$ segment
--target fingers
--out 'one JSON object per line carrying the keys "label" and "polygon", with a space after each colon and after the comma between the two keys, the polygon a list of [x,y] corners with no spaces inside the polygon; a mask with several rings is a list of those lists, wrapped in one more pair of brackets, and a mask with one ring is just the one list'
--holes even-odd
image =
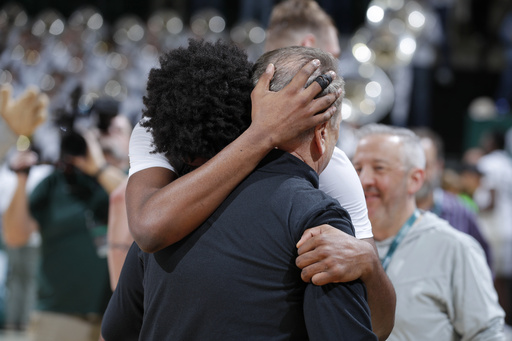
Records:
{"label": "fingers", "polygon": [[24,108],[25,106],[32,107],[37,100],[37,95],[38,97],[39,93],[36,88],[31,86],[23,93],[17,101],[19,104],[23,103]]}
{"label": "fingers", "polygon": [[297,243],[296,246],[298,249],[308,240],[319,233],[316,228],[311,228],[306,230],[305,230],[301,238]]}
{"label": "fingers", "polygon": [[332,280],[330,274],[327,272],[321,272],[316,274],[311,277],[310,282],[315,285],[321,286],[330,283],[332,283]]}
{"label": "fingers", "polygon": [[326,89],[332,81],[333,78],[330,73],[326,73],[328,74],[323,74],[315,78],[314,82],[317,82],[320,86],[322,90],[322,91]]}
{"label": "fingers", "polygon": [[339,282],[339,281],[333,268],[329,268],[326,264],[322,263],[315,263],[303,269],[301,273],[301,278],[304,282],[313,284],[318,285],[324,285],[330,283]]}
{"label": "fingers", "polygon": [[[284,89],[291,90],[295,92],[304,89],[307,82],[310,76],[317,70],[320,65],[320,62],[317,58],[308,63],[294,76],[292,80]],[[321,90],[320,86],[317,84],[310,90],[313,96],[310,98],[314,98]],[[316,93],[313,92],[316,91]]]}
{"label": "fingers", "polygon": [[298,268],[304,269],[316,263],[318,263],[323,259],[319,252],[312,251],[300,255],[297,257],[295,262]]}
{"label": "fingers", "polygon": [[328,224],[324,224],[305,230],[301,238],[297,244],[298,254],[301,255],[307,252],[315,249],[322,240],[317,240],[315,237],[327,232],[334,228]]}
{"label": "fingers", "polygon": [[264,91],[269,91],[271,81],[275,71],[275,68],[273,64],[269,64],[266,69],[264,74],[260,77],[254,89],[253,88],[253,93],[258,93]]}
{"label": "fingers", "polygon": [[0,92],[0,113],[3,117],[6,114],[7,110],[7,106],[8,106],[11,95],[12,88],[10,84],[6,84],[1,87]]}
{"label": "fingers", "polygon": [[46,120],[47,116],[47,109],[49,101],[48,95],[44,94],[40,94],[42,95],[39,95],[35,110],[36,113],[35,124],[37,126],[44,122]]}

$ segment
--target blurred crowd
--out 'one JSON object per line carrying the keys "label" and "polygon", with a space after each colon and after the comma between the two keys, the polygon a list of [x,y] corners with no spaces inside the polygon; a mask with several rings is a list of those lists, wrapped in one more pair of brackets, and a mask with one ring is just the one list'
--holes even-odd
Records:
{"label": "blurred crowd", "polygon": [[[124,181],[128,170],[128,143],[131,130],[141,117],[147,76],[151,68],[157,66],[160,52],[186,45],[189,38],[222,39],[231,41],[246,50],[250,61],[254,61],[262,54],[265,41],[265,25],[275,1],[240,1],[240,21],[228,27],[219,1],[206,2],[187,19],[172,7],[155,11],[145,20],[132,13],[108,23],[99,11],[91,6],[80,7],[67,18],[52,8],[30,17],[20,3],[9,3],[0,8],[0,84],[10,84],[10,94],[2,95],[3,105],[12,95],[12,107],[31,96],[42,100],[48,116],[26,133],[22,131],[1,134],[0,211],[4,212],[16,195],[16,173],[28,171],[24,191],[31,193],[37,184],[57,169],[66,175],[66,166],[72,164],[97,181],[108,194]],[[507,313],[507,324],[512,325],[512,133],[505,124],[482,135],[478,146],[454,157],[446,158],[443,137],[432,130],[432,83],[449,84],[454,78],[454,51],[449,30],[450,20],[468,17],[466,4],[472,4],[478,1],[438,1],[376,0],[367,3],[367,16],[362,26],[355,30],[347,24],[347,19],[336,19],[342,45],[340,72],[345,78],[347,95],[342,112],[346,121],[341,134],[345,139],[338,144],[350,156],[353,146],[350,140],[351,128],[386,119],[393,125],[426,128],[415,131],[434,147],[431,158],[427,157],[427,179],[424,190],[418,194],[418,206],[442,215],[455,226],[463,219],[468,231],[482,244],[495,279],[495,285],[502,305]],[[4,226],[3,236],[7,244],[0,256],[0,324],[10,329],[25,330],[36,301],[37,279],[36,269],[41,256],[41,238],[59,238],[54,235],[42,236],[36,228],[21,238],[6,235]],[[496,6],[505,8],[494,28],[500,48],[499,61],[491,66],[499,65],[499,83],[485,111],[474,114],[476,119],[491,119],[510,116],[512,100],[512,11],[509,2],[495,1]],[[90,220],[79,223],[92,224],[88,230],[97,243],[95,251],[99,261],[98,268],[107,271],[105,248],[107,215],[99,206],[109,204],[106,196],[92,205]],[[326,10],[335,13],[354,6],[354,1],[318,1]],[[455,216],[446,205],[452,198],[462,214]],[[486,22],[480,34],[485,42],[491,29]],[[91,149],[101,150],[104,155],[95,157],[88,155]],[[108,292],[108,275],[101,277],[103,288]],[[114,168],[112,178],[105,171],[106,165]],[[90,185],[92,194],[101,188]],[[98,312],[106,302],[98,302]],[[6,131],[14,129],[1,124]],[[491,56],[480,58],[485,63]]]}

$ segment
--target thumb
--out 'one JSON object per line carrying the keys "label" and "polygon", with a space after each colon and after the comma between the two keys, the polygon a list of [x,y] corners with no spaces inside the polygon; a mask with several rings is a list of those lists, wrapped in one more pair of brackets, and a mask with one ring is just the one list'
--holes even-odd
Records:
{"label": "thumb", "polygon": [[305,230],[300,240],[297,242],[296,247],[299,248],[308,240],[322,233],[324,224],[320,226],[318,226]]}
{"label": "thumb", "polygon": [[9,102],[11,95],[12,86],[8,84],[1,86],[0,95],[0,113],[3,117],[4,116],[6,115]]}

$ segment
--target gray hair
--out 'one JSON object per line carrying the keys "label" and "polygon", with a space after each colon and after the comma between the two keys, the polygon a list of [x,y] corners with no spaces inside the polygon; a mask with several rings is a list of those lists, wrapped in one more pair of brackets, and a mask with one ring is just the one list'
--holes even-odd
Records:
{"label": "gray hair", "polygon": [[[316,59],[320,60],[321,66],[309,77],[306,87],[310,85],[319,75],[327,73],[329,71],[333,71],[337,73],[338,64],[338,60],[328,53],[320,49],[316,48],[297,46],[291,46],[277,49],[265,53],[257,60],[253,67],[253,83],[256,84],[258,80],[264,73],[268,64],[272,63],[275,67],[275,71],[274,76],[270,84],[270,91],[278,91],[285,87],[299,71],[305,65],[312,60]],[[344,81],[342,77],[338,75],[324,91],[317,96],[320,97],[330,93],[335,93],[340,87],[343,91],[341,95],[334,104],[338,109],[331,122],[335,121],[341,111],[341,104],[344,93]]]}
{"label": "gray hair", "polygon": [[415,133],[409,129],[381,124],[371,123],[373,124],[368,124],[360,128],[357,133],[359,140],[369,136],[380,135],[384,135],[395,136],[399,138],[401,142],[401,150],[396,152],[402,152],[401,156],[404,164],[408,168],[416,168],[425,169],[426,161],[424,150],[422,147],[420,138]]}

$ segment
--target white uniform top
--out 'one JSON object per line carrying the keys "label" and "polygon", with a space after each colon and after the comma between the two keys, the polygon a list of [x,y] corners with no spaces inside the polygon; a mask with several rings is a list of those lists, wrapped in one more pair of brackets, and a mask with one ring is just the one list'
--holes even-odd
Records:
{"label": "white uniform top", "polygon": [[512,172],[512,158],[504,151],[493,151],[495,152],[482,156],[478,162],[477,167],[483,174],[480,187],[477,192],[477,198],[483,194],[490,196],[490,191],[494,189],[495,195],[494,208],[492,212],[480,213],[483,219],[486,235],[491,245],[492,249],[493,269],[496,275],[512,277]]}
{"label": "white uniform top", "polygon": [[[355,229],[355,236],[360,239],[373,237],[371,226],[368,216],[363,190],[357,174],[352,164],[344,152],[337,148],[335,148],[333,156],[325,170],[321,174],[319,178],[320,188],[324,192],[339,201],[340,205],[346,209],[350,215]],[[130,138],[129,153],[130,163],[129,176],[139,171],[153,167],[161,167],[174,171],[168,160],[163,154],[155,153],[150,153],[153,149],[153,139],[151,133],[147,132],[145,128],[137,124],[134,129]]]}

